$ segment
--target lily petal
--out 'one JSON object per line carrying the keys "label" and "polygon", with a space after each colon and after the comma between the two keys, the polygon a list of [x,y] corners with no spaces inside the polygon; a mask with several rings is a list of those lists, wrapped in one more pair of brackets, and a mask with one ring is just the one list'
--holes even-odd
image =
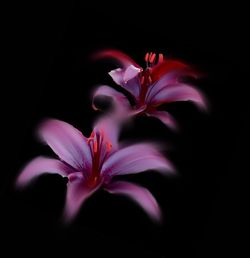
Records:
{"label": "lily petal", "polygon": [[116,84],[122,86],[124,82],[124,77],[125,69],[118,68],[113,70],[112,70],[108,73]]}
{"label": "lily petal", "polygon": [[164,111],[160,111],[154,110],[155,111],[151,111],[146,113],[148,116],[152,116],[157,118],[168,127],[174,130],[177,130],[178,128],[177,122],[176,121],[168,112]]}
{"label": "lily petal", "polygon": [[127,68],[124,73],[124,81],[126,82],[132,79],[137,76],[138,76],[138,74],[143,70],[140,68],[138,68],[132,65],[131,65],[128,67]]}
{"label": "lily petal", "polygon": [[87,138],[83,136],[81,132],[69,124],[65,122],[53,119],[49,119],[44,122],[41,126],[38,133],[41,139],[45,141],[60,158],[61,159],[79,171],[83,169],[90,170],[91,166],[91,155],[89,147],[87,142]]}
{"label": "lily petal", "polygon": [[201,92],[201,91],[197,89],[192,86],[185,84],[178,83],[173,85],[169,85],[161,90],[156,94],[152,97],[148,99],[151,105],[157,105],[157,106],[163,103],[167,103],[179,101],[191,101],[195,104],[200,108],[203,109],[207,109],[207,104],[205,98]]}
{"label": "lily petal", "polygon": [[134,144],[123,148],[111,155],[103,165],[102,172],[103,175],[107,175],[112,176],[118,175],[133,174],[143,172],[147,170],[158,170],[163,173],[170,172],[174,171],[172,164],[161,154],[153,144]]}
{"label": "lily petal", "polygon": [[140,91],[140,83],[138,75],[140,73],[141,69],[136,67],[132,65],[131,65],[125,69],[122,69],[120,68],[110,71],[109,74],[111,76],[115,83],[121,86],[126,90],[136,99],[139,97]]}
{"label": "lily petal", "polygon": [[160,221],[161,217],[161,211],[159,206],[157,202],[151,193],[145,188],[137,185],[133,183],[130,183],[122,181],[116,181],[114,182],[109,184],[105,189],[107,191],[113,194],[119,194],[124,195],[130,198],[138,204],[152,219],[156,221]]}
{"label": "lily petal", "polygon": [[175,84],[180,84],[179,79],[189,75],[189,71],[188,70],[184,70],[178,71],[179,70],[174,70],[164,75],[158,80],[151,85],[150,86],[146,95],[146,101],[148,101],[151,99],[162,90]]}
{"label": "lily petal", "polygon": [[41,157],[37,157],[28,163],[22,171],[18,177],[16,182],[17,186],[22,187],[27,185],[30,181],[34,179],[40,175],[45,174],[43,173],[58,174],[64,176],[66,176],[74,171],[68,166],[62,162],[58,160],[49,158]]}
{"label": "lily petal", "polygon": [[97,52],[93,55],[94,59],[113,59],[113,60],[124,68],[128,67],[129,65],[133,65],[137,67],[139,67],[134,60],[124,53],[118,50],[111,49],[107,49],[102,51]]}
{"label": "lily petal", "polygon": [[79,173],[77,177],[73,177],[71,181],[69,177],[69,181],[67,185],[67,190],[66,201],[64,211],[64,220],[68,222],[69,222],[73,219],[74,219],[82,205],[86,200],[88,198],[98,189],[97,187],[93,189],[89,188],[86,184],[83,178]]}
{"label": "lily petal", "polygon": [[[115,106],[114,108],[114,112],[119,113],[119,116],[121,112],[122,113],[127,112],[130,108],[130,104],[126,96],[112,88],[104,85],[97,88],[98,89],[94,92],[93,99],[93,100],[98,97],[104,96],[111,97],[113,101]],[[97,110],[99,109],[95,106],[94,101],[93,101],[92,105],[95,110]]]}

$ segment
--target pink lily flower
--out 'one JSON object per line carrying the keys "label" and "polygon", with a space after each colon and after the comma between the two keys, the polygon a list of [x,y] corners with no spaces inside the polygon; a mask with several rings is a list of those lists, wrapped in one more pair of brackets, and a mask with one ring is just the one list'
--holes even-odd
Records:
{"label": "pink lily flower", "polygon": [[[116,105],[116,108],[119,107],[119,113],[122,109],[126,113],[132,115],[144,114],[148,116],[153,116],[159,119],[167,126],[173,129],[177,129],[177,124],[175,120],[168,112],[157,110],[158,107],[163,104],[179,101],[191,101],[197,106],[202,109],[207,109],[207,104],[205,98],[201,92],[201,91],[181,80],[182,79],[187,76],[197,77],[198,73],[196,72],[187,65],[179,61],[170,59],[164,59],[163,55],[159,53],[158,58],[155,53],[147,53],[145,57],[146,65],[146,69],[141,68],[138,64],[125,54],[116,50],[107,50],[99,52],[95,56],[95,58],[111,58],[115,60],[121,68],[118,68],[109,72],[110,77],[111,76],[115,83],[122,87],[130,94],[133,100],[132,106],[123,94],[107,86],[102,86],[98,88],[94,94],[94,98],[100,96],[107,96],[112,97]],[[97,109],[97,108],[93,103],[93,107]]]}
{"label": "pink lily flower", "polygon": [[68,221],[72,220],[78,212],[82,204],[96,191],[101,188],[111,193],[125,195],[132,199],[143,208],[150,217],[155,220],[160,220],[161,216],[161,211],[153,195],[146,189],[136,184],[118,180],[115,176],[139,173],[148,170],[156,170],[166,174],[173,171],[173,167],[169,161],[160,153],[156,145],[149,143],[142,143],[125,146],[118,144],[118,139],[119,129],[116,123],[110,118],[101,120],[95,125],[94,129],[89,138],[87,138],[79,131],[69,124],[62,121],[52,119],[44,121],[38,131],[38,135],[44,142],[50,146],[59,159],[43,157],[37,157],[27,164],[21,172],[17,179],[17,186],[21,187],[26,185],[35,178],[45,173],[55,173],[68,178],[66,201],[64,213],[64,218]]}

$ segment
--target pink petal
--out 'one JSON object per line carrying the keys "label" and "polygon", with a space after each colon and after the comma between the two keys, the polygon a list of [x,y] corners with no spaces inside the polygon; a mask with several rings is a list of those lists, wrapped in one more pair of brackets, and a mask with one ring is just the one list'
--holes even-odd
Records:
{"label": "pink petal", "polygon": [[67,190],[66,201],[64,211],[64,219],[67,223],[68,222],[72,221],[75,217],[80,209],[82,205],[86,200],[88,198],[99,188],[99,186],[95,188],[91,188],[87,186],[80,174],[78,174],[78,175],[70,180],[70,178],[67,186]]}
{"label": "pink petal", "polygon": [[146,113],[148,116],[152,116],[157,118],[168,127],[174,130],[177,130],[178,128],[177,124],[175,120],[168,112],[164,111],[160,111],[154,110],[155,111],[151,111]]}
{"label": "pink petal", "polygon": [[75,128],[69,124],[62,121],[57,120],[53,119],[49,119],[44,122],[41,126],[39,130],[39,135],[41,139],[45,141],[60,158],[61,159],[79,171],[84,170],[90,170],[92,161],[91,156],[90,150],[88,145],[87,140],[82,134],[82,133]]}
{"label": "pink petal", "polygon": [[125,69],[117,68],[118,69],[111,70],[109,73],[109,74],[113,80],[116,84],[122,86],[124,83],[124,77]]}
{"label": "pink petal", "polygon": [[153,196],[147,189],[132,183],[124,182],[120,181],[116,181],[116,182],[111,183],[104,189],[113,194],[119,194],[124,195],[130,198],[138,204],[153,220],[160,221],[161,217],[161,211],[159,206],[157,202]]}
{"label": "pink petal", "polygon": [[112,154],[103,165],[102,172],[103,175],[113,176],[118,175],[133,174],[143,172],[147,170],[158,170],[165,173],[169,172],[174,170],[172,165],[157,149],[155,145],[149,144],[135,144],[121,149]]}
{"label": "pink petal", "polygon": [[[93,97],[93,101],[96,97],[99,97],[104,96],[111,97],[113,101],[115,106],[113,111],[120,114],[121,113],[127,113],[130,108],[130,104],[126,96],[112,88],[108,86],[100,86],[94,93]],[[94,109],[98,109],[94,104],[93,102],[92,104]]]}
{"label": "pink petal", "polygon": [[148,101],[151,99],[162,90],[165,88],[169,87],[174,84],[177,84],[179,79],[185,76],[189,75],[188,71],[185,72],[183,71],[174,70],[164,75],[150,86],[146,95],[146,101]]}
{"label": "pink petal", "polygon": [[139,67],[134,60],[124,53],[118,50],[111,49],[107,49],[107,50],[100,51],[95,53],[93,56],[94,59],[112,59],[117,63],[123,67],[127,67],[130,65],[134,65],[135,67]]}
{"label": "pink petal", "polygon": [[136,67],[132,65],[125,69],[120,69],[120,68],[110,71],[109,74],[111,76],[115,83],[116,83],[121,86],[125,89],[136,99],[139,97],[140,91],[140,83],[138,75],[142,69]]}
{"label": "pink petal", "polygon": [[161,90],[150,99],[147,101],[149,101],[151,105],[159,105],[163,103],[167,103],[179,101],[191,101],[195,103],[198,107],[202,109],[206,109],[207,108],[207,104],[205,98],[201,92],[197,89],[192,86],[191,86],[179,83],[181,84],[169,85]]}
{"label": "pink petal", "polygon": [[72,169],[60,161],[59,160],[42,157],[37,157],[27,164],[20,174],[17,180],[16,184],[21,187],[26,185],[33,179],[42,174],[47,173],[55,174],[59,174],[63,176],[67,176],[68,174],[73,172]]}
{"label": "pink petal", "polygon": [[138,68],[132,65],[131,65],[128,67],[127,68],[124,73],[124,78],[123,78],[125,82],[126,82],[132,79],[137,76],[138,76],[138,74],[143,70],[140,68]]}

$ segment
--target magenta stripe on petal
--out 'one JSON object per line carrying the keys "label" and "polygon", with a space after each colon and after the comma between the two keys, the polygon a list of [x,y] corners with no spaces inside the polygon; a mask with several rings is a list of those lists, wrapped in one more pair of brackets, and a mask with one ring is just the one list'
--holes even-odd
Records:
{"label": "magenta stripe on petal", "polygon": [[157,202],[153,196],[147,189],[137,185],[133,183],[130,183],[122,181],[116,181],[110,184],[104,189],[113,194],[119,194],[124,195],[130,198],[138,204],[153,220],[160,221],[161,217],[161,211]]}
{"label": "magenta stripe on petal", "polygon": [[53,119],[49,119],[44,122],[39,129],[39,135],[41,139],[45,141],[60,158],[61,159],[79,171],[84,170],[82,169],[89,170],[91,167],[91,155],[87,140],[82,134],[81,132],[69,124],[65,122]]}
{"label": "magenta stripe on petal", "polygon": [[55,174],[59,174],[63,176],[67,176],[69,174],[73,172],[72,169],[60,161],[59,160],[42,157],[37,157],[27,164],[18,177],[16,182],[17,186],[24,186],[30,182],[33,179],[42,174],[47,173]]}
{"label": "magenta stripe on petal", "polygon": [[108,159],[104,164],[102,170],[102,174],[111,176],[118,175],[133,174],[143,172],[147,170],[158,170],[165,173],[172,171],[174,171],[172,164],[162,155],[157,150],[157,146],[150,144],[136,144],[123,148],[119,150],[109,157]]}

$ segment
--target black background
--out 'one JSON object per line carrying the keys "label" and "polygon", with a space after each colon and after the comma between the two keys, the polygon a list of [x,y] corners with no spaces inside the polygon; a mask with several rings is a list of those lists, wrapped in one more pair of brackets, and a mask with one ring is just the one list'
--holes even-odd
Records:
{"label": "black background", "polygon": [[[17,251],[21,255],[32,255],[43,254],[48,256],[65,254],[71,257],[167,257],[225,257],[230,254],[239,255],[243,248],[244,216],[246,203],[242,201],[246,193],[243,177],[246,171],[241,162],[243,146],[246,139],[247,103],[247,85],[244,80],[247,76],[247,70],[243,63],[246,53],[246,20],[241,8],[227,5],[221,6],[201,4],[193,6],[167,2],[146,4],[140,6],[124,1],[112,4],[92,2],[87,4],[80,1],[69,1],[65,3],[41,2],[13,5],[6,21],[8,47],[4,49],[8,57],[6,65],[10,73],[3,87],[8,95],[2,95],[4,127],[3,142],[5,144],[1,183],[1,244],[10,253]],[[38,155],[53,155],[49,148],[39,143],[34,136],[34,130],[41,120],[47,117],[57,118],[71,123],[89,136],[94,120],[100,115],[91,109],[90,95],[94,86],[101,83],[115,85],[106,73],[115,67],[109,62],[93,63],[89,57],[93,52],[103,48],[116,48],[130,54],[142,67],[144,54],[148,51],[162,52],[168,56],[181,59],[200,68],[207,76],[195,84],[207,95],[211,108],[208,114],[199,112],[192,104],[184,103],[169,105],[168,109],[178,120],[181,127],[180,133],[173,133],[154,118],[136,119],[132,126],[122,131],[121,139],[153,139],[166,143],[168,155],[178,169],[178,177],[165,178],[153,173],[130,176],[129,180],[140,183],[152,191],[163,209],[164,221],[163,225],[154,225],[140,209],[127,199],[100,191],[88,200],[71,226],[65,227],[60,220],[66,189],[66,181],[57,175],[43,176],[23,192],[16,191],[13,186],[16,176],[27,161]]]}

